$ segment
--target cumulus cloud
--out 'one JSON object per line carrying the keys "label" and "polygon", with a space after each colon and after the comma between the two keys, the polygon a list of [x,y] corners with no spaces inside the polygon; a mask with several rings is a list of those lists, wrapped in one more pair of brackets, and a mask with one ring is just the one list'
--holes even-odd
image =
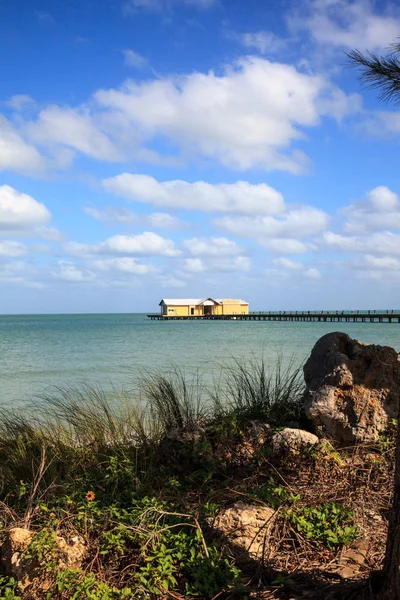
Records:
{"label": "cumulus cloud", "polygon": [[247,57],[226,68],[222,75],[197,73],[179,77],[139,83],[128,81],[120,89],[100,90],[94,96],[94,101],[111,115],[115,123],[122,122],[134,133],[149,141],[157,135],[166,137],[179,147],[186,156],[198,155],[221,163],[234,169],[247,169],[255,167],[284,170],[296,173],[305,169],[307,160],[304,154],[298,150],[290,151],[290,145],[304,137],[303,128],[313,127],[319,124],[322,115],[337,117],[358,110],[358,96],[346,96],[323,77],[299,72],[291,65],[276,63],[258,57]]}
{"label": "cumulus cloud", "polygon": [[31,174],[29,173],[41,172],[45,170],[45,160],[34,146],[26,142],[23,138],[5,117],[0,114],[0,170],[9,170]]}
{"label": "cumulus cloud", "polygon": [[256,49],[259,53],[264,54],[279,52],[286,47],[286,41],[269,31],[260,30],[256,32],[248,32],[235,36],[244,46],[252,49]]}
{"label": "cumulus cloud", "polygon": [[153,265],[142,263],[131,257],[119,257],[107,259],[97,260],[92,263],[92,267],[101,271],[114,272],[116,271],[122,273],[137,275],[146,275],[156,273],[157,269]]}
{"label": "cumulus cloud", "polygon": [[280,257],[273,260],[272,263],[274,266],[279,267],[284,269],[295,270],[300,270],[304,268],[304,266],[301,262],[292,260],[284,257]]}
{"label": "cumulus cloud", "polygon": [[184,260],[184,267],[183,265],[184,270],[190,273],[194,274],[203,272],[206,270],[205,266],[203,262],[200,258],[188,258]]}
{"label": "cumulus cloud", "polygon": [[290,209],[278,216],[233,217],[229,216],[218,219],[214,222],[219,227],[239,236],[251,238],[272,251],[280,253],[298,253],[313,249],[313,245],[308,242],[301,241],[301,239],[313,236],[326,229],[330,217],[323,211],[316,208],[304,206],[299,208]]}
{"label": "cumulus cloud", "polygon": [[108,223],[129,224],[134,223],[138,221],[138,216],[131,211],[123,207],[108,207],[102,210],[94,207],[84,207],[84,212],[94,218],[94,219]]}
{"label": "cumulus cloud", "polygon": [[28,251],[27,247],[23,244],[16,241],[6,240],[0,243],[0,257],[17,258],[25,255]]}
{"label": "cumulus cloud", "polygon": [[37,201],[29,195],[22,193],[7,185],[2,185],[0,188],[0,231],[32,232],[50,221],[51,215],[45,205]]}
{"label": "cumulus cloud", "polygon": [[208,271],[213,273],[230,272],[247,272],[251,270],[251,262],[249,258],[245,256],[220,257],[214,256],[209,256],[206,260],[198,258],[186,258],[183,263],[183,269],[186,273],[193,274],[197,274]]}
{"label": "cumulus cloud", "polygon": [[179,219],[167,213],[157,212],[156,213],[152,213],[146,216],[147,221],[152,227],[159,228],[181,228],[185,224]]}
{"label": "cumulus cloud", "polygon": [[[28,166],[37,170],[42,159],[37,150],[26,142],[25,138],[54,156],[54,166],[65,168],[78,153],[103,161],[126,161],[134,159],[159,164],[173,164],[199,158],[239,170],[258,168],[264,170],[281,170],[296,173],[303,172],[309,166],[309,158],[295,145],[304,140],[308,129],[318,126],[322,117],[329,116],[337,120],[360,110],[360,98],[357,94],[347,95],[325,77],[299,71],[294,66],[270,61],[260,57],[248,56],[228,65],[219,73],[212,71],[205,73],[200,72],[141,81],[128,80],[119,88],[98,90],[85,104],[75,107],[49,105],[40,112],[37,118],[22,124],[19,133],[6,126],[7,143],[13,150],[3,153],[3,161],[19,168]],[[169,150],[162,155],[150,145],[159,140],[166,141]],[[138,63],[139,57],[126,53],[127,59]]]}
{"label": "cumulus cloud", "polygon": [[127,0],[124,5],[124,13],[126,14],[135,13],[141,10],[158,13],[166,10],[170,10],[176,6],[185,5],[201,9],[205,9],[209,8],[214,4],[215,0]]}
{"label": "cumulus cloud", "polygon": [[365,114],[365,116],[359,127],[363,131],[367,134],[372,136],[388,138],[397,137],[400,133],[400,113],[397,111],[386,111],[376,110]]}
{"label": "cumulus cloud", "polygon": [[29,95],[21,94],[14,95],[6,101],[6,105],[15,111],[21,111],[35,102]]}
{"label": "cumulus cloud", "polygon": [[51,272],[54,278],[68,282],[79,283],[85,282],[92,281],[95,277],[94,273],[88,270],[82,270],[76,267],[73,263],[65,261],[58,261],[58,269]]}
{"label": "cumulus cloud", "polygon": [[305,29],[318,44],[329,45],[338,47],[367,49],[371,51],[381,50],[398,37],[400,28],[400,11],[392,5],[388,5],[385,9],[379,10],[378,4],[370,0],[308,0],[300,11],[290,17],[289,22],[294,29]]}
{"label": "cumulus cloud", "polygon": [[27,131],[33,141],[38,144],[49,145],[59,144],[97,159],[111,161],[121,160],[123,155],[107,135],[103,132],[99,123],[94,123],[93,119],[87,109],[80,109],[64,108],[54,105],[45,108],[39,114],[38,120],[29,124]]}
{"label": "cumulus cloud", "polygon": [[243,252],[243,248],[239,246],[233,241],[223,237],[221,238],[196,238],[188,239],[183,241],[183,246],[188,250],[190,254],[198,256],[212,256],[216,257],[237,255]]}
{"label": "cumulus cloud", "polygon": [[133,68],[140,69],[144,68],[148,63],[147,59],[140,54],[136,52],[131,49],[126,49],[122,51],[124,57],[124,61],[125,65]]}
{"label": "cumulus cloud", "polygon": [[322,237],[323,240],[328,247],[346,252],[396,255],[400,254],[400,236],[388,231],[384,232],[378,232],[362,236],[347,236],[332,232],[325,232]]}
{"label": "cumulus cloud", "polygon": [[309,279],[321,279],[321,274],[318,269],[314,267],[310,267],[299,261],[291,260],[285,257],[280,257],[272,260],[272,265],[285,273],[292,272],[296,272],[301,273],[302,277]]}
{"label": "cumulus cloud", "polygon": [[139,215],[123,207],[112,206],[114,207],[108,207],[102,210],[94,207],[84,207],[84,212],[97,220],[110,224],[115,223],[113,224],[127,225],[142,222],[146,223],[152,227],[157,228],[179,228],[185,226],[184,222],[177,218],[167,213],[159,212]]}
{"label": "cumulus cloud", "polygon": [[64,244],[65,251],[73,255],[80,256],[89,256],[99,254],[119,254],[134,255],[157,256],[174,257],[179,255],[180,251],[172,240],[163,238],[152,232],[144,232],[144,233],[130,236],[126,235],[115,235],[98,244],[84,244],[77,242],[68,242]]}
{"label": "cumulus cloud", "polygon": [[346,232],[351,234],[358,233],[366,233],[371,231],[388,230],[400,230],[400,201],[398,195],[385,186],[379,186],[368,192],[366,202],[355,203],[351,205],[343,211],[347,218],[344,228]]}
{"label": "cumulus cloud", "polygon": [[210,184],[203,181],[192,183],[180,180],[161,182],[150,176],[125,173],[103,180],[103,186],[112,193],[123,196],[128,199],[161,207],[191,210],[199,210],[207,212],[250,213],[275,214],[281,212],[284,208],[284,201],[281,193],[264,183],[260,184],[251,184],[245,181],[239,181],[233,184]]}

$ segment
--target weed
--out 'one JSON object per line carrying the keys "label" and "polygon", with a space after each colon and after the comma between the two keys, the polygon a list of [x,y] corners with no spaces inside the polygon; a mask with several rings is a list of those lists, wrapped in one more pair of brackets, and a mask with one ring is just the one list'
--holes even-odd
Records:
{"label": "weed", "polygon": [[303,413],[303,394],[304,386],[301,367],[296,366],[293,357],[285,368],[281,356],[272,369],[263,358],[259,361],[252,361],[247,366],[236,361],[233,367],[228,367],[225,372],[224,386],[217,385],[212,395],[216,412],[223,415],[235,413],[240,421],[257,420],[265,421],[276,427],[284,425],[293,420],[298,420]]}
{"label": "weed", "polygon": [[17,593],[18,581],[12,577],[8,577],[6,576],[0,575],[0,588],[1,598],[4,600],[22,600],[21,597]]}
{"label": "weed", "polygon": [[285,514],[295,530],[308,540],[314,540],[315,542],[324,544],[327,548],[332,548],[339,545],[350,545],[357,538],[358,530],[354,523],[354,516],[352,512],[346,509],[341,505],[334,503],[326,503],[315,507],[311,507],[295,505],[287,510]]}

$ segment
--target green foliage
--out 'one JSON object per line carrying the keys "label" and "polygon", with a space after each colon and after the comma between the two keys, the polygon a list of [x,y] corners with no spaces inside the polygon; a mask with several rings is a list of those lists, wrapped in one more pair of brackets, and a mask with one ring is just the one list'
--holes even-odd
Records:
{"label": "green foliage", "polygon": [[3,600],[22,600],[21,597],[17,593],[17,588],[18,584],[17,580],[12,577],[8,577],[6,576],[0,575],[0,598]]}
{"label": "green foliage", "polygon": [[276,486],[272,480],[267,484],[259,486],[251,490],[250,494],[261,500],[267,505],[276,510],[283,505],[290,505],[294,504],[300,500],[300,496],[294,494],[287,489],[281,486]]}
{"label": "green foliage", "polygon": [[44,527],[34,535],[30,543],[26,554],[26,558],[30,558],[37,559],[41,564],[45,564],[50,569],[55,567],[57,562],[56,530],[51,527]]}
{"label": "green foliage", "polygon": [[47,600],[52,600],[57,595],[69,600],[79,600],[83,598],[90,600],[120,600],[132,598],[132,589],[127,587],[120,589],[114,586],[110,586],[104,582],[97,579],[94,573],[86,573],[77,569],[66,569],[61,571],[57,571],[54,583],[46,596]]}
{"label": "green foliage", "polygon": [[226,369],[222,390],[220,385],[214,390],[213,399],[217,414],[223,415],[229,413],[237,415],[239,421],[260,420],[276,427],[282,426],[293,420],[297,421],[303,415],[303,399],[304,385],[301,366],[296,366],[293,357],[285,368],[282,358],[278,358],[274,365],[267,365],[263,358],[259,361],[254,361],[244,365],[236,362],[234,366]]}
{"label": "green foliage", "polygon": [[295,530],[307,539],[323,544],[329,548],[341,545],[350,545],[357,538],[358,532],[357,528],[354,524],[354,516],[352,512],[346,509],[341,505],[334,503],[326,503],[315,507],[311,507],[295,505],[287,510],[285,514]]}
{"label": "green foliage", "polygon": [[159,533],[152,538],[150,543],[144,546],[142,552],[142,559],[144,563],[137,575],[138,582],[148,590],[157,595],[162,595],[167,591],[177,589],[180,578],[186,581],[185,588],[186,594],[191,597],[212,598],[218,593],[224,591],[241,589],[240,580],[240,571],[225,558],[221,556],[220,552],[214,544],[207,546],[202,533],[199,527],[193,527],[190,522],[182,522],[163,527]]}

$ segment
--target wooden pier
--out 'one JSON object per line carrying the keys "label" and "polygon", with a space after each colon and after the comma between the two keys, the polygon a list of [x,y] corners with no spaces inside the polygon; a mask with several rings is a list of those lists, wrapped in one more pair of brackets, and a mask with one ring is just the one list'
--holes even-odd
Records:
{"label": "wooden pier", "polygon": [[189,316],[164,316],[159,313],[148,314],[147,316],[152,320],[213,320],[268,321],[315,322],[341,322],[364,323],[400,323],[400,311],[372,311],[291,311],[269,312],[252,312],[245,314]]}

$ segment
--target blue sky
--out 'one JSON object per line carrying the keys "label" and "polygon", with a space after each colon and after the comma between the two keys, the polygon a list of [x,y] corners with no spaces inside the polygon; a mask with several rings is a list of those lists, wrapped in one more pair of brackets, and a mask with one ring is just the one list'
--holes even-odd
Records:
{"label": "blue sky", "polygon": [[0,2],[0,313],[109,312],[155,311],[161,297],[242,297],[250,302],[250,310],[397,308],[400,279],[400,187],[398,161],[400,114],[395,107],[379,102],[374,91],[362,89],[355,70],[347,67],[345,52],[354,48],[382,52],[400,36],[400,9],[395,3],[360,0],[314,0],[271,2],[256,0],[105,0]]}

